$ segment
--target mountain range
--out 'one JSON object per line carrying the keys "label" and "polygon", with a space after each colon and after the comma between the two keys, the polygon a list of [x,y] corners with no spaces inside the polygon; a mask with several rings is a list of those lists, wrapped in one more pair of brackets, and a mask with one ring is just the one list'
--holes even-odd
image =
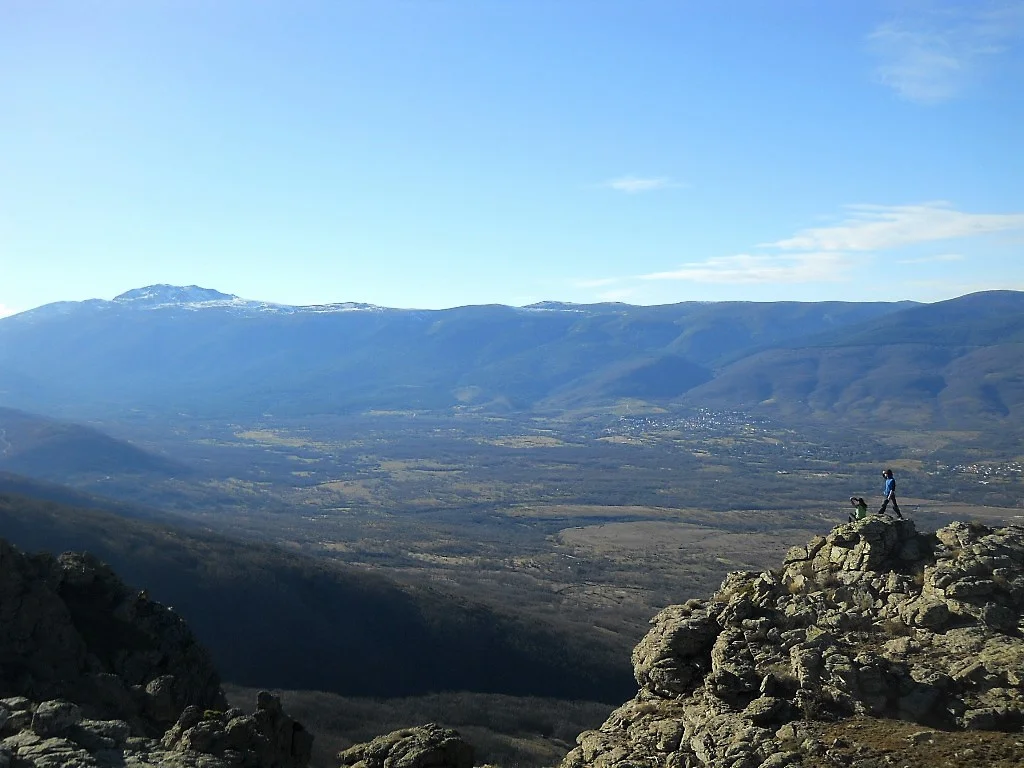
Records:
{"label": "mountain range", "polygon": [[525,307],[493,305],[436,310],[391,309],[355,303],[297,307],[250,301],[209,289],[160,285],[129,291],[109,301],[58,302],[0,320],[0,405],[82,418],[138,409],[203,416],[306,416],[380,409],[462,409],[534,411],[603,407],[624,400],[752,409],[771,414],[844,420],[893,419],[909,425],[946,426],[968,420],[1017,423],[1021,419],[1024,325],[1024,292],[985,292],[928,305],[905,302],[695,302],[649,307],[613,303],[590,305],[545,302]]}

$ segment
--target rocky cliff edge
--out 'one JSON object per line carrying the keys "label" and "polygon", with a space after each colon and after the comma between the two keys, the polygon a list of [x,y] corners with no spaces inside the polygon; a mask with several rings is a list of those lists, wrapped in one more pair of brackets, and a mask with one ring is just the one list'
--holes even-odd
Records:
{"label": "rocky cliff edge", "polygon": [[304,768],[309,761],[312,736],[283,712],[276,697],[261,692],[253,714],[227,708],[219,679],[209,656],[177,613],[125,585],[108,567],[89,555],[26,555],[0,539],[0,768],[79,768],[164,766],[168,768]]}
{"label": "rocky cliff edge", "polygon": [[[1012,731],[1004,765],[1024,765],[1024,740],[1018,738],[1024,721],[1024,526],[991,529],[977,524],[954,523],[932,534],[918,532],[913,523],[877,516],[840,527],[788,552],[781,570],[730,573],[714,597],[668,607],[652,619],[652,628],[632,653],[639,693],[612,713],[600,729],[582,734],[561,768],[780,768],[784,766],[871,764],[872,749],[837,736],[829,743],[810,736],[826,732],[825,724],[876,722],[919,724],[909,740],[933,743],[949,734],[989,731]],[[980,764],[970,748],[949,765]],[[894,764],[891,755],[878,764]]]}

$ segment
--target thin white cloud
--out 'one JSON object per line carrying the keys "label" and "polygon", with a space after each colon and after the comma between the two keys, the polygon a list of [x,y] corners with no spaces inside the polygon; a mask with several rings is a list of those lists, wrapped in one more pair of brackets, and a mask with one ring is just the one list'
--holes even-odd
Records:
{"label": "thin white cloud", "polygon": [[861,251],[883,250],[917,243],[953,239],[1003,231],[1024,230],[1024,213],[998,214],[975,214],[958,211],[945,201],[902,206],[862,205],[848,206],[849,218],[833,226],[802,230],[793,237],[762,245],[786,250]]}
{"label": "thin white cloud", "polygon": [[682,186],[667,177],[650,177],[624,176],[603,182],[601,186],[629,194],[634,194],[660,190]]}
{"label": "thin white cloud", "polygon": [[845,272],[854,265],[854,260],[845,254],[833,252],[815,252],[780,256],[776,255],[741,254],[724,257],[711,258],[704,261],[685,264],[675,270],[640,275],[637,279],[662,281],[677,280],[701,283],[731,283],[735,284],[837,282],[845,280]]}
{"label": "thin white cloud", "polygon": [[690,283],[748,285],[835,283],[847,282],[852,272],[874,258],[874,253],[884,253],[898,264],[930,264],[962,261],[965,257],[961,253],[949,252],[901,258],[890,251],[922,243],[956,239],[1002,232],[1024,232],[1024,213],[992,214],[964,213],[943,201],[902,206],[864,205],[846,206],[847,218],[832,226],[805,229],[786,239],[757,245],[760,252],[738,254],[685,263],[675,269],[625,277],[590,279],[576,282],[578,288],[606,288],[601,299],[624,298],[631,295],[631,285],[641,281],[686,281]]}
{"label": "thin white cloud", "polygon": [[976,3],[959,6],[927,4],[914,15],[886,21],[874,29],[867,39],[869,51],[880,61],[874,73],[879,81],[895,90],[903,99],[922,104],[936,104],[958,97],[977,76],[981,69],[1024,37],[1024,4],[1016,0],[998,2]]}
{"label": "thin white cloud", "polygon": [[939,254],[914,258],[900,259],[895,263],[904,264],[918,264],[941,263],[947,263],[965,260],[962,254],[949,253],[947,254]]}
{"label": "thin white cloud", "polygon": [[4,317],[16,314],[21,311],[2,304],[0,304],[0,317]]}

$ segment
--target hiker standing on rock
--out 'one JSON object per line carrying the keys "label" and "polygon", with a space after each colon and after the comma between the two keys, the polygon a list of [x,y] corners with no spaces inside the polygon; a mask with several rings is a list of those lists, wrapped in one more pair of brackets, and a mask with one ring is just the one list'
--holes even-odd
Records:
{"label": "hiker standing on rock", "polygon": [[885,513],[890,502],[892,503],[894,513],[898,519],[903,520],[904,518],[897,502],[895,493],[896,483],[891,469],[886,469],[881,473],[884,479],[884,498],[883,503],[877,514],[881,514]]}

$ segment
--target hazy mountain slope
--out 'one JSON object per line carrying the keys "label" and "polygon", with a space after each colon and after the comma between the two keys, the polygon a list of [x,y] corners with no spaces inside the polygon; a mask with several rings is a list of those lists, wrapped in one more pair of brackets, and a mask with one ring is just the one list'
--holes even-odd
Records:
{"label": "hazy mountain slope", "polygon": [[0,535],[26,550],[89,551],[114,567],[129,584],[144,585],[153,598],[176,608],[210,650],[225,679],[244,685],[327,690],[353,695],[412,695],[441,689],[612,700],[629,688],[629,670],[600,639],[559,634],[480,604],[460,603],[429,591],[401,589],[379,576],[292,554],[268,545],[243,544],[209,532],[192,532],[14,495],[0,494]]}
{"label": "hazy mountain slope", "polygon": [[748,356],[724,368],[715,379],[685,393],[688,400],[714,406],[730,406],[790,416],[837,418],[853,423],[875,423],[883,430],[887,425],[973,428],[1000,423],[1024,427],[1024,293],[990,292],[913,308],[843,330],[815,336],[799,347],[792,343]]}
{"label": "hazy mountain slope", "polygon": [[526,409],[549,398],[595,402],[627,397],[666,397],[709,379],[716,366],[754,346],[773,345],[828,328],[840,328],[901,310],[906,304],[817,303],[813,304],[689,303],[648,308],[619,304],[581,305],[544,304],[531,307],[473,306],[439,311],[397,310],[357,305],[286,307],[246,301],[197,287],[152,286],[106,301],[53,304],[0,321],[0,403],[41,411],[86,415],[137,408],[187,411],[197,415],[310,414],[372,408],[447,408],[461,404],[489,404]]}
{"label": "hazy mountain slope", "polygon": [[184,467],[166,458],[138,448],[127,442],[113,438],[95,429],[83,425],[60,421],[0,406],[0,471],[16,472],[43,479],[61,479],[80,473],[143,473],[172,474],[186,471]]}
{"label": "hazy mountain slope", "polygon": [[823,344],[851,345],[922,344],[952,347],[977,347],[1024,342],[1024,292],[1002,290],[975,293],[936,303],[911,307],[903,311],[823,334],[820,338]]}
{"label": "hazy mountain slope", "polygon": [[190,518],[156,509],[85,492],[52,482],[42,481],[22,475],[0,471],[0,495],[9,495],[27,497],[39,502],[51,502],[66,506],[108,512],[123,518],[132,518],[181,527],[197,527],[198,523]]}

